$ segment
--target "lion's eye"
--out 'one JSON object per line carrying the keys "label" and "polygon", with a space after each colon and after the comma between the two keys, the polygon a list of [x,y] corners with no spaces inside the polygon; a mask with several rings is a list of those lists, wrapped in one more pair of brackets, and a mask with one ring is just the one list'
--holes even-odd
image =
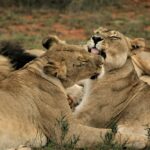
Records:
{"label": "lion's eye", "polygon": [[75,64],[73,64],[73,66],[80,67],[81,67],[87,64],[89,62],[85,60],[86,61],[81,61]]}
{"label": "lion's eye", "polygon": [[85,65],[89,62],[86,60],[85,60],[81,62],[81,65]]}
{"label": "lion's eye", "polygon": [[120,40],[121,38],[117,36],[110,36],[109,39],[114,40]]}

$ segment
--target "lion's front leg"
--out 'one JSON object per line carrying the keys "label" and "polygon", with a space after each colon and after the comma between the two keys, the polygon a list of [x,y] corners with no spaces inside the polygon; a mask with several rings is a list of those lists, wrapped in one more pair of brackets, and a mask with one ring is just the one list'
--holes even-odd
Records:
{"label": "lion's front leg", "polygon": [[93,147],[98,144],[103,143],[106,135],[109,131],[110,134],[111,130],[112,129],[99,129],[95,128],[82,125],[78,124],[74,124],[70,126],[70,129],[68,134],[68,138],[72,137],[73,136],[79,136],[79,140],[77,144],[78,149],[79,148],[88,147]]}
{"label": "lion's front leg", "polygon": [[142,149],[146,147],[148,143],[147,131],[143,128],[145,127],[138,126],[134,127],[134,126],[131,127],[123,125],[119,125],[118,128],[118,130],[115,136],[115,141],[120,144],[125,144],[125,146],[138,149]]}
{"label": "lion's front leg", "polygon": [[17,148],[11,148],[6,150],[33,150],[29,147],[27,147],[23,145],[21,145]]}

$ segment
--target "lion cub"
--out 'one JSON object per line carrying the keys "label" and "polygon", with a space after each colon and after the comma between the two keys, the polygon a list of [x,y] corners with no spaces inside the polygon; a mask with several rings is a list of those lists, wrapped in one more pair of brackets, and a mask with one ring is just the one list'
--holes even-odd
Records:
{"label": "lion cub", "polygon": [[103,142],[104,135],[111,130],[105,129],[98,129],[90,127],[85,126],[78,123],[76,121],[72,115],[72,113],[67,101],[67,96],[65,88],[70,87],[78,81],[93,76],[98,76],[101,70],[102,58],[98,55],[92,54],[86,51],[82,48],[77,46],[61,43],[57,37],[51,36],[43,40],[43,45],[48,49],[46,53],[40,57],[29,63],[23,68],[10,74],[8,78],[1,81],[0,88],[0,98],[1,96],[0,105],[0,150],[5,150],[11,148],[17,148],[21,145],[28,147],[39,147],[44,146],[47,142],[47,140],[54,136],[59,143],[60,141],[60,129],[55,126],[56,120],[60,118],[61,116],[65,116],[69,124],[69,129],[65,140],[69,139],[73,136],[79,136],[80,140],[77,144],[77,147],[92,146],[100,142]]}

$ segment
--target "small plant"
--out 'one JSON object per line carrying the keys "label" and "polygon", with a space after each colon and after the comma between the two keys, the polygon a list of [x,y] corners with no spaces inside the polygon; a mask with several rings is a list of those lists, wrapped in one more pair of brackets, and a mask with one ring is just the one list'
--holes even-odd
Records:
{"label": "small plant", "polygon": [[124,147],[116,142],[114,142],[114,134],[112,133],[108,133],[105,135],[105,139],[103,141],[104,143],[97,146],[96,150],[122,150],[123,148]]}
{"label": "small plant", "polygon": [[118,141],[115,141],[115,135],[117,132],[117,124],[116,122],[112,122],[109,126],[112,130],[112,131],[113,132],[109,133],[106,134],[104,140],[103,138],[103,143],[98,145],[94,148],[92,149],[95,150],[135,150],[132,148],[127,148],[126,145],[128,141],[127,141],[122,144],[118,143]]}
{"label": "small plant", "polygon": [[[68,121],[65,116],[61,116],[61,118],[57,119],[56,118],[56,123],[55,125],[56,129],[55,128],[54,131],[55,132],[57,128],[58,129],[60,129],[60,140],[58,141],[56,137],[56,136],[51,137],[51,139],[48,143],[47,148],[46,146],[45,150],[75,150],[76,144],[78,143],[79,139],[80,138],[74,135],[69,139],[66,140],[66,137],[68,133],[69,129],[69,125]],[[56,133],[53,134],[56,135]]]}
{"label": "small plant", "polygon": [[148,140],[150,140],[150,125],[148,124],[144,126],[147,127],[145,129],[147,132],[146,136],[148,137]]}
{"label": "small plant", "polygon": [[124,146],[125,145],[121,145],[116,142],[115,143],[114,137],[115,139],[115,135],[117,132],[117,124],[116,123],[112,123],[110,126],[110,127],[112,130],[112,132],[111,133],[107,133],[105,136],[105,139],[103,139],[103,144],[101,144],[97,145],[95,150],[122,150]]}
{"label": "small plant", "polygon": [[[150,125],[148,124],[145,125],[145,131],[146,129],[147,133],[146,135],[149,141],[150,141]],[[150,149],[149,145],[145,150],[149,150]]]}

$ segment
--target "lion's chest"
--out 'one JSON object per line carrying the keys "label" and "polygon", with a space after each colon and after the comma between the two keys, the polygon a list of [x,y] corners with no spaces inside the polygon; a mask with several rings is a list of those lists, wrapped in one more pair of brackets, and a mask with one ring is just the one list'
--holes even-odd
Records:
{"label": "lion's chest", "polygon": [[92,126],[103,127],[107,124],[112,117],[115,111],[118,109],[119,105],[125,101],[127,101],[126,100],[131,89],[131,87],[128,83],[127,79],[120,80],[116,79],[117,80],[110,80],[109,78],[105,78],[102,80],[100,80],[92,87],[90,92],[91,92],[88,98],[88,99],[90,102],[88,103],[88,107],[91,107],[92,112],[89,113],[94,114],[90,122],[91,122]]}

